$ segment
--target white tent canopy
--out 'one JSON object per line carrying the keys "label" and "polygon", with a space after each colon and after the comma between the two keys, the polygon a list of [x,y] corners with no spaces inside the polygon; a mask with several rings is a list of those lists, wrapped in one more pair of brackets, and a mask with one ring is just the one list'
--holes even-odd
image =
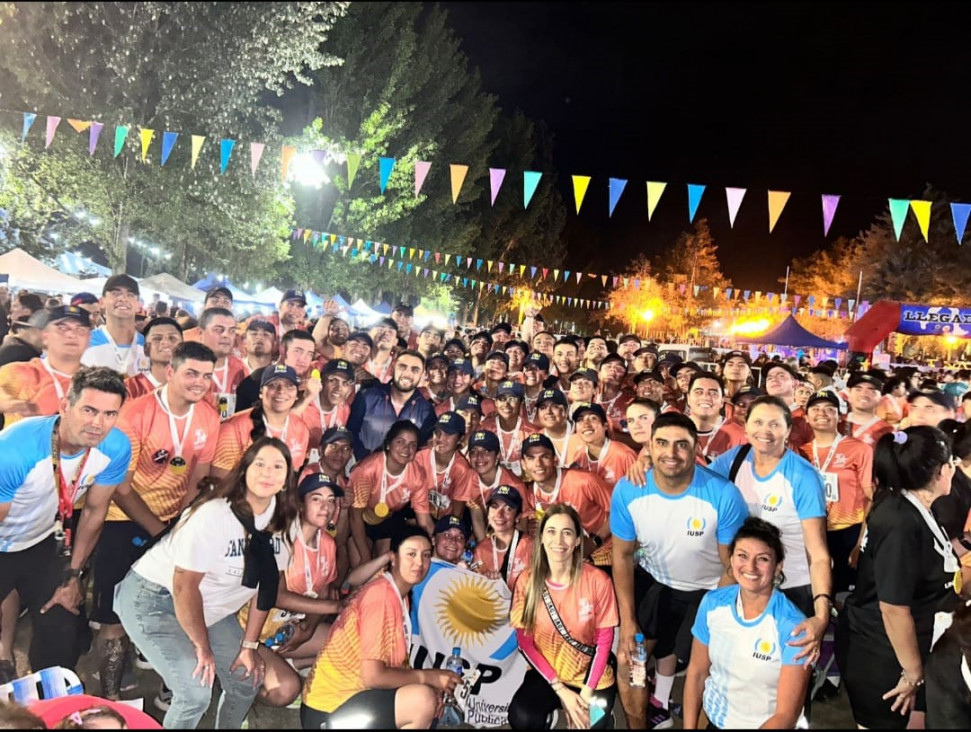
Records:
{"label": "white tent canopy", "polygon": [[172,275],[163,272],[144,279],[140,281],[140,288],[142,292],[158,293],[162,299],[172,298],[184,301],[197,302],[202,302],[206,296],[204,292],[181,281]]}
{"label": "white tent canopy", "polygon": [[271,286],[251,296],[250,299],[256,302],[263,304],[275,305],[279,303],[282,299],[284,292],[275,287]]}
{"label": "white tent canopy", "polygon": [[85,282],[48,266],[19,248],[16,248],[0,256],[0,274],[7,274],[9,278],[8,285],[13,288],[52,293],[66,293],[73,294],[87,290],[88,286]]}

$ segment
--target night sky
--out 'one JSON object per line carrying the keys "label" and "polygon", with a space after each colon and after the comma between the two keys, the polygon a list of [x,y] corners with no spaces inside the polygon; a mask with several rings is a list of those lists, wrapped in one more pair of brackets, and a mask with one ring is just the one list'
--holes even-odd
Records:
{"label": "night sky", "polygon": [[[613,3],[442,3],[470,61],[481,70],[484,90],[498,95],[500,106],[546,121],[555,137],[555,168],[569,210],[565,234],[569,248],[567,269],[617,272],[637,253],[657,254],[688,227],[686,183],[708,184],[696,218],[708,217],[724,271],[738,288],[780,291],[787,263],[844,235],[854,236],[885,208],[887,197],[918,198],[926,181],[947,192],[950,200],[971,201],[971,90],[970,11],[958,4]],[[767,188],[793,192],[772,235],[768,235]],[[823,237],[820,197],[822,193],[843,195],[828,237]],[[729,228],[724,186],[748,188],[733,229]],[[612,219],[607,216],[607,176],[630,179]],[[573,208],[571,174],[594,176],[578,219]],[[647,222],[646,180],[669,182],[651,222]]]}

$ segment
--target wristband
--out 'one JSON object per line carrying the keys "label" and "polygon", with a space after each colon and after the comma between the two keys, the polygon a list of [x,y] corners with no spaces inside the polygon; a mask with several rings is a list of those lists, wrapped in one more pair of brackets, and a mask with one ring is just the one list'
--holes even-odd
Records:
{"label": "wristband", "polygon": [[242,649],[251,650],[258,650],[259,646],[260,645],[258,641],[249,641],[243,640],[241,645]]}
{"label": "wristband", "polygon": [[77,569],[73,569],[69,567],[64,570],[62,584],[66,584],[72,579],[77,579],[80,581],[82,570]]}
{"label": "wristband", "polygon": [[814,605],[817,600],[822,597],[826,598],[831,606],[835,604],[833,598],[830,594],[824,593],[819,593],[813,597],[812,601]]}
{"label": "wristband", "polygon": [[918,688],[924,685],[925,681],[923,678],[919,679],[917,682],[913,682],[907,677],[906,672],[902,670],[900,678],[914,689]]}

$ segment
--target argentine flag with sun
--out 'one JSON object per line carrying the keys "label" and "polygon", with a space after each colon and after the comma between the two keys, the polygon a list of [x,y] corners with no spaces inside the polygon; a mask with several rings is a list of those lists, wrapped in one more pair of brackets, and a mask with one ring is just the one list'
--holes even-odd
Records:
{"label": "argentine flag with sun", "polygon": [[525,659],[519,654],[515,631],[509,623],[511,592],[502,580],[493,580],[434,558],[426,579],[412,590],[411,620],[413,628],[412,663],[414,668],[439,668],[457,645],[468,668],[479,667],[482,674],[470,698],[466,722],[479,727],[505,725],[509,701],[521,683],[527,667]]}

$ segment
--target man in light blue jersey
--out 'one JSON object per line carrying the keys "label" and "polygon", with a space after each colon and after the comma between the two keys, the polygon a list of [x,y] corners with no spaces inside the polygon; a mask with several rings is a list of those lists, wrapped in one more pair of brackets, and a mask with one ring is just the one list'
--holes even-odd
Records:
{"label": "man in light blue jersey", "polygon": [[[57,416],[27,418],[0,433],[0,600],[16,589],[32,613],[33,631],[29,659],[34,671],[53,666],[75,667],[80,651],[77,616],[84,594],[80,575],[98,539],[116,486],[123,482],[131,455],[130,440],[114,426],[126,393],[122,376],[111,368],[81,368],[73,377],[68,392],[61,400]],[[75,521],[73,506],[84,496],[85,503],[81,518]],[[130,496],[114,496],[124,508],[130,505]]]}
{"label": "man in light blue jersey", "polygon": [[[631,728],[662,728],[672,726],[668,705],[678,659],[687,662],[691,644],[690,628],[704,593],[728,582],[729,544],[748,513],[743,497],[734,485],[696,463],[697,428],[689,418],[676,411],[658,415],[653,425],[649,447],[654,467],[645,475],[645,485],[639,488],[625,478],[616,484],[611,501],[610,525],[613,538],[613,575],[620,615],[620,629],[618,678],[621,697]],[[657,661],[655,697],[648,708],[646,690],[629,686],[629,659],[637,632],[643,632],[649,653],[653,652]]]}
{"label": "man in light blue jersey", "polygon": [[139,287],[137,282],[127,274],[117,274],[108,278],[104,286],[101,303],[104,311],[105,324],[92,331],[89,344],[81,359],[83,365],[108,367],[126,376],[132,376],[149,367],[144,354],[144,338],[137,332],[135,322],[139,304]]}

